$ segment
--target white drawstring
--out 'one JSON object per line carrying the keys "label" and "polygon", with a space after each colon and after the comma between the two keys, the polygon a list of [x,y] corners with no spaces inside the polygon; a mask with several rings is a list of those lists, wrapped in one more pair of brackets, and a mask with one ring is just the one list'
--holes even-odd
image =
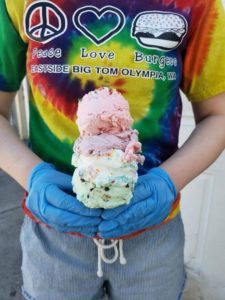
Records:
{"label": "white drawstring", "polygon": [[[105,239],[93,239],[98,248],[98,268],[97,273],[98,277],[103,277],[102,265],[102,261],[106,262],[104,263],[112,264],[118,259],[118,255],[120,258],[120,264],[124,265],[127,263],[126,259],[124,255],[123,248],[123,240],[111,240],[111,244],[107,245],[106,243],[105,245]],[[112,259],[107,258],[105,254],[105,250],[110,249],[111,249],[114,248],[114,257],[110,258]],[[119,242],[119,252],[117,246]]]}
{"label": "white drawstring", "polygon": [[123,246],[123,240],[119,240],[119,245],[120,259],[120,263],[121,265],[125,265],[127,262],[127,261],[124,255]]}

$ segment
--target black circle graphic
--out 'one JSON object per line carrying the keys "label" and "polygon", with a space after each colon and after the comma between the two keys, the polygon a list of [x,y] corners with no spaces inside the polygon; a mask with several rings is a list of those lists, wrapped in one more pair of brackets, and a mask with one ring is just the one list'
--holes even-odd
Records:
{"label": "black circle graphic", "polygon": [[[29,8],[28,6],[28,8],[25,15],[25,31],[28,37],[33,40],[38,42],[45,43],[61,35],[61,34],[65,32],[67,25],[67,20],[64,14],[57,6],[52,3],[48,2],[40,2],[32,4]],[[33,15],[33,13],[38,10],[39,10],[41,22],[35,26],[30,26]],[[49,13],[49,9],[53,12],[59,21],[59,28],[57,28],[52,24],[50,22]],[[39,34],[34,34],[37,33]]]}

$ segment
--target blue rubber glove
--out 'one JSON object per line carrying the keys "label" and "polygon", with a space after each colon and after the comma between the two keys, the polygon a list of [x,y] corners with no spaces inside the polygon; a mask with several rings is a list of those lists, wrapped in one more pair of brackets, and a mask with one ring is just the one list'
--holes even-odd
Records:
{"label": "blue rubber glove", "polygon": [[102,238],[115,238],[127,235],[152,226],[159,224],[168,216],[171,211],[173,203],[177,195],[175,186],[168,174],[162,168],[158,167],[150,170],[146,175],[140,176],[134,190],[134,195],[129,205],[124,205],[114,209],[104,210],[102,217],[104,219],[99,226],[99,236]]}
{"label": "blue rubber glove", "polygon": [[86,236],[92,237],[96,235],[101,218],[102,209],[90,209],[86,207],[80,202],[76,198],[72,191],[72,177],[66,174],[57,171],[53,165],[46,163],[41,163],[32,170],[28,180],[28,197],[26,201],[26,206],[37,219],[60,232],[78,232]]}

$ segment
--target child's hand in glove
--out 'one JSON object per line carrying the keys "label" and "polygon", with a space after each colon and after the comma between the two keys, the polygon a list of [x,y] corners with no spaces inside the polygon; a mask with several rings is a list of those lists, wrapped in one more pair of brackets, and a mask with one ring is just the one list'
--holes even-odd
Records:
{"label": "child's hand in glove", "polygon": [[150,170],[147,174],[140,176],[134,190],[134,195],[129,205],[124,205],[120,207],[108,210],[104,210],[102,217],[104,219],[99,226],[99,236],[102,238],[115,238],[127,235],[152,226],[159,224],[168,216],[171,211],[173,202],[176,198],[177,194],[175,186],[170,177],[162,168],[158,167]]}
{"label": "child's hand in glove", "polygon": [[66,174],[57,171],[53,165],[46,163],[41,163],[34,168],[29,176],[28,185],[28,197],[26,201],[26,206],[37,219],[60,232],[78,232],[84,235],[90,236],[92,237],[96,235],[98,230],[98,226],[101,220],[102,209],[89,209],[76,199],[75,195],[72,195],[72,177]]}

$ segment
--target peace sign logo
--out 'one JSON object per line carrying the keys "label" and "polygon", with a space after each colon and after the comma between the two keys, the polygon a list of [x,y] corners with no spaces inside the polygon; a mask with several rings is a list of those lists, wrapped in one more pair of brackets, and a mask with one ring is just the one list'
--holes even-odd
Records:
{"label": "peace sign logo", "polygon": [[25,33],[31,40],[45,44],[49,42],[57,37],[61,35],[66,31],[68,23],[66,16],[62,10],[55,4],[51,2],[47,1],[38,1],[28,6],[25,13],[24,22],[24,27]]}

